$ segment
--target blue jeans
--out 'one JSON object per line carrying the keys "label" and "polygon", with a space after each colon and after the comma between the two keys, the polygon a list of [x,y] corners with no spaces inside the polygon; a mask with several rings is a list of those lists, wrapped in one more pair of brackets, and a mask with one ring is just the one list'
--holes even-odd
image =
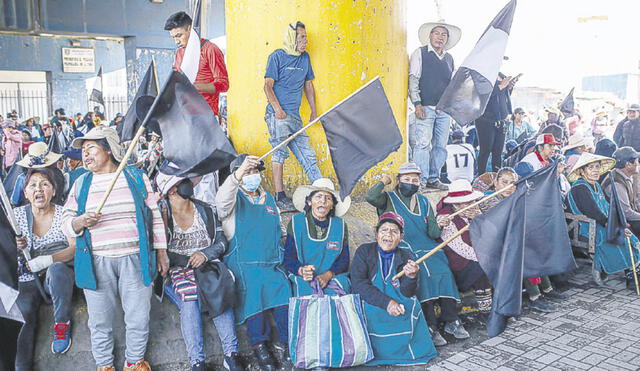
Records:
{"label": "blue jeans", "polygon": [[[172,287],[164,285],[164,292],[168,299],[176,305],[180,312],[181,329],[188,356],[192,365],[205,360],[202,318],[200,307],[199,300],[183,302]],[[224,354],[227,356],[234,352],[238,352],[238,343],[235,328],[235,319],[233,309],[229,309],[213,319],[214,324],[221,342]]]}
{"label": "blue jeans", "polygon": [[[321,173],[317,165],[316,155],[310,144],[309,137],[304,131],[285,146],[275,151],[272,155],[272,162],[283,164],[289,156],[288,148],[290,149],[301,165],[311,183],[322,177]],[[290,115],[283,119],[277,119],[274,114],[266,113],[265,118],[270,136],[269,143],[274,147],[281,143],[292,134],[298,131],[302,128],[302,121]]]}
{"label": "blue jeans", "polygon": [[412,161],[416,163],[422,171],[421,178],[421,183],[434,182],[440,178],[440,172],[446,161],[447,155],[446,147],[449,137],[449,133],[451,120],[449,115],[441,111],[436,115],[435,110],[424,105],[425,117],[424,121],[414,116],[409,128],[409,143],[412,150]]}
{"label": "blue jeans", "polygon": [[272,326],[267,312],[273,312],[279,338],[279,342],[286,344],[288,343],[288,305],[283,305],[257,314],[247,319],[247,329],[249,340],[252,346],[269,340],[271,336]]}

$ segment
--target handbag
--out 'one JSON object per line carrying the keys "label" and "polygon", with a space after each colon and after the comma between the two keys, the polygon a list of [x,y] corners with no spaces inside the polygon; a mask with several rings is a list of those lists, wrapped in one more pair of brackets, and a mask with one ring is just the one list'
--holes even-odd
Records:
{"label": "handbag", "polygon": [[361,365],[369,361],[374,357],[364,317],[361,299],[358,294],[346,294],[335,281],[331,280],[327,286],[336,292],[339,296],[326,296],[318,281],[315,279],[310,283],[314,294],[306,296],[289,298],[289,349],[291,359],[295,367],[307,369],[321,367],[341,368]]}
{"label": "handbag", "polygon": [[193,269],[184,267],[178,267],[171,268],[170,274],[172,287],[174,290],[180,297],[183,302],[195,301],[198,297],[197,290],[197,285],[196,283]]}

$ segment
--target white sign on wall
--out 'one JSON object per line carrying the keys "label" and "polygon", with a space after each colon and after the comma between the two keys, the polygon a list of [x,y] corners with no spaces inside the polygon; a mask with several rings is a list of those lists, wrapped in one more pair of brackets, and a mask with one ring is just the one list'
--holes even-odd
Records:
{"label": "white sign on wall", "polygon": [[62,47],[62,54],[63,72],[68,73],[95,73],[95,54],[93,48],[70,48]]}

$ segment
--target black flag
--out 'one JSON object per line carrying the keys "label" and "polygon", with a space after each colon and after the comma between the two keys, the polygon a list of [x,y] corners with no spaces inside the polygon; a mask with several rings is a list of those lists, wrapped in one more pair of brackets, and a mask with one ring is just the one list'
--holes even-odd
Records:
{"label": "black flag", "polygon": [[490,98],[504,55],[516,6],[516,0],[511,0],[496,16],[484,32],[473,49],[456,72],[440,99],[436,108],[447,113],[460,125],[464,125],[474,120],[482,115]]}
{"label": "black flag", "polygon": [[49,140],[48,147],[49,152],[57,153],[58,154],[62,154],[65,150],[60,142],[59,135],[55,126],[52,130],[52,134]]}
{"label": "black flag", "polygon": [[116,129],[120,138],[121,142],[131,141],[135,135],[141,123],[141,122],[136,111],[136,101],[141,96],[146,96],[157,97],[159,88],[157,85],[157,74],[154,59],[149,66],[139,86],[135,96],[124,117],[123,121],[118,125]]}
{"label": "black flag", "polygon": [[558,178],[556,174],[556,164],[542,168],[518,182],[515,192],[486,213],[477,217],[472,221],[470,231],[473,246],[481,266],[489,278],[495,290],[492,309],[487,328],[489,336],[497,336],[504,330],[508,317],[520,315],[521,309],[521,294],[523,278],[546,276],[562,273],[576,268],[568,236]]}
{"label": "black flag", "polygon": [[565,117],[569,117],[573,115],[575,111],[574,106],[574,89],[573,87],[560,105],[559,107],[560,111],[564,114]]}
{"label": "black flag", "polygon": [[92,101],[100,104],[105,107],[103,96],[103,74],[102,67],[100,67],[91,93],[89,99],[90,103]]}
{"label": "black flag", "polygon": [[615,182],[613,176],[613,172],[610,172],[608,176],[610,183],[610,205],[606,232],[607,242],[618,245],[623,246],[626,244],[626,237],[624,232],[627,225],[627,221],[622,208],[620,202],[615,185]]}
{"label": "black flag", "polygon": [[397,150],[402,143],[402,138],[392,110],[379,78],[376,78],[321,116],[321,121],[326,134],[334,168],[340,184],[340,194],[343,199],[349,195],[362,175],[372,167],[384,159],[392,152]]}
{"label": "black flag", "polygon": [[236,156],[236,152],[221,128],[216,117],[207,103],[201,95],[182,72],[172,71],[160,94],[154,100],[150,97],[139,97],[136,103],[139,120],[144,121],[145,113],[151,109],[148,125],[158,125],[160,133],[163,138],[163,155],[167,161],[159,168],[163,173],[185,177],[192,177],[199,176],[213,172],[229,165]]}

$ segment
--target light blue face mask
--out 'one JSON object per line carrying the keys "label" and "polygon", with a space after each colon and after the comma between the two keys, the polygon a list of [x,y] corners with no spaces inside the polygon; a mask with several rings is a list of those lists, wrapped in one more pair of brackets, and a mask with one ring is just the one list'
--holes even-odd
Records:
{"label": "light blue face mask", "polygon": [[242,179],[243,188],[249,192],[253,192],[258,189],[261,183],[261,175],[258,173],[255,174],[245,175]]}

